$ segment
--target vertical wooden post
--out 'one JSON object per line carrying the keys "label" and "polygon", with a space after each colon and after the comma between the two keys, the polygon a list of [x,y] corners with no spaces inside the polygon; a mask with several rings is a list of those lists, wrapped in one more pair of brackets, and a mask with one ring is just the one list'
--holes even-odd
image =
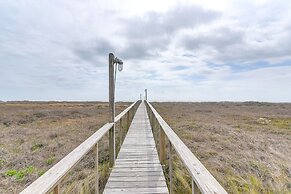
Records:
{"label": "vertical wooden post", "polygon": [[113,167],[115,162],[116,155],[115,150],[115,125],[114,121],[115,115],[114,89],[115,85],[114,80],[114,55],[111,53],[109,53],[109,114],[109,119],[112,124],[113,122],[113,126],[109,131],[109,163],[110,167]]}
{"label": "vertical wooden post", "polygon": [[99,158],[98,155],[98,141],[95,146],[94,152],[95,154],[95,169],[96,173],[95,186],[95,194],[99,194],[99,175],[98,168],[99,164],[98,159]]}
{"label": "vertical wooden post", "polygon": [[128,114],[128,129],[130,127],[131,123],[131,113],[129,109]]}
{"label": "vertical wooden post", "polygon": [[55,194],[60,194],[60,185],[58,184],[54,187],[53,192]]}
{"label": "vertical wooden post", "polygon": [[192,180],[192,194],[200,194],[201,193],[198,187],[193,179]]}
{"label": "vertical wooden post", "polygon": [[120,145],[120,149],[123,141],[123,138],[124,134],[123,136],[124,131],[122,123],[123,124],[122,120],[123,121],[122,117],[120,120],[119,126],[120,125],[119,129],[120,131],[120,138],[119,136],[120,140],[120,143],[119,141]]}
{"label": "vertical wooden post", "polygon": [[160,158],[161,164],[165,164],[166,152],[165,136],[165,134],[163,130],[160,126],[158,126],[159,130],[159,136],[160,152]]}
{"label": "vertical wooden post", "polygon": [[122,139],[124,140],[126,136],[127,132],[127,130],[126,126],[127,128],[126,123],[126,119],[128,119],[124,117],[127,115],[123,115],[125,116],[122,118],[122,125],[123,131],[123,135]]}
{"label": "vertical wooden post", "polygon": [[127,114],[127,119],[126,128],[127,132],[130,126],[130,120],[129,111],[125,114]]}
{"label": "vertical wooden post", "polygon": [[133,119],[134,114],[134,110],[132,109],[130,109],[130,117],[131,115],[130,120],[131,124]]}
{"label": "vertical wooden post", "polygon": [[152,121],[153,114],[152,116],[152,112],[149,108],[149,112],[148,112],[150,124],[152,128],[152,130],[154,130],[153,119]]}
{"label": "vertical wooden post", "polygon": [[172,145],[170,141],[169,144],[169,170],[170,186],[170,194],[173,194],[173,166],[172,151]]}
{"label": "vertical wooden post", "polygon": [[115,133],[114,128],[115,130],[114,125],[109,131],[109,166],[112,168],[114,166],[115,158]]}

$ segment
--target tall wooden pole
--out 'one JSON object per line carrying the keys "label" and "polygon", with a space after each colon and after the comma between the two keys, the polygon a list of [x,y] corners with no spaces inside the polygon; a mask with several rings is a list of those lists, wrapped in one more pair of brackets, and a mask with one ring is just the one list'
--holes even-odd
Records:
{"label": "tall wooden pole", "polygon": [[115,162],[116,155],[115,148],[115,125],[114,121],[115,115],[115,102],[114,95],[115,97],[114,91],[115,87],[114,78],[114,57],[113,53],[109,53],[109,120],[112,124],[113,122],[113,126],[109,131],[109,163],[110,167],[113,167]]}

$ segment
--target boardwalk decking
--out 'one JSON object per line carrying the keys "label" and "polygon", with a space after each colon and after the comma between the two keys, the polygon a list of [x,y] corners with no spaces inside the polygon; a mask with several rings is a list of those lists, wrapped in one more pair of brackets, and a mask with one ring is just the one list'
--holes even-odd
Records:
{"label": "boardwalk decking", "polygon": [[168,193],[168,190],[163,172],[158,156],[150,124],[144,103],[141,103],[134,117],[118,156],[116,160],[108,181],[105,187],[104,194],[119,193],[129,194],[148,193],[156,193],[163,194]]}

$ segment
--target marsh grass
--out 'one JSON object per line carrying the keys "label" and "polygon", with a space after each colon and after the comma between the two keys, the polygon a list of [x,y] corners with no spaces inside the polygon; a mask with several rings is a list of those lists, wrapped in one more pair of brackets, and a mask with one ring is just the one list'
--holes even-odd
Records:
{"label": "marsh grass", "polygon": [[[153,103],[154,106],[161,115],[187,146],[204,165],[225,189],[231,194],[242,194],[246,193],[257,194],[287,194],[291,193],[290,172],[290,156],[287,154],[291,152],[290,126],[291,116],[291,104],[253,103]],[[175,154],[174,161],[174,190],[177,193],[191,193],[191,179],[187,171],[179,158]],[[168,164],[165,165],[164,171],[168,182]],[[264,118],[266,120],[261,119],[259,123],[257,118]],[[154,132],[157,138],[158,133]]]}
{"label": "marsh grass", "polygon": [[[108,107],[107,103],[94,102],[72,102],[68,103],[64,102],[10,102],[10,103],[0,103],[0,153],[1,157],[0,162],[0,193],[18,193],[44,173],[85,140],[108,121]],[[83,193],[94,192],[88,190],[88,186],[94,185],[95,160],[93,154],[89,153],[72,170],[67,176],[62,183],[61,190],[67,193]],[[101,141],[99,145],[99,156],[100,188],[102,189],[105,185],[109,174],[108,161],[108,134]],[[116,103],[117,114],[125,109],[131,103]],[[31,170],[30,166],[34,167]]]}

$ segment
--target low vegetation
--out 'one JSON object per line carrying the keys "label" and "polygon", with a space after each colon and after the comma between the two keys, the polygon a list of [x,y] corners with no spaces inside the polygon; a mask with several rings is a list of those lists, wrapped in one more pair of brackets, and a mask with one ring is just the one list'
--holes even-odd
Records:
{"label": "low vegetation", "polygon": [[[247,102],[245,103],[152,103],[157,110],[184,142],[207,168],[229,193],[266,193],[270,194],[285,193],[291,193],[291,166],[290,162],[291,144],[291,104],[280,104]],[[62,102],[58,103],[54,102],[43,103],[39,102],[13,102],[13,103],[0,103],[0,193],[18,193],[35,180],[65,156],[99,128],[108,121],[108,108],[107,103],[96,102],[92,103]],[[95,163],[93,153],[88,153],[68,175],[61,184],[62,193],[94,193]],[[174,153],[174,192],[179,193],[191,193],[191,180],[178,156]],[[99,169],[101,190],[105,186],[110,170],[108,164],[108,136],[104,136],[99,144]],[[131,103],[118,103],[117,113],[123,110]],[[168,164],[164,167],[167,172]]]}
{"label": "low vegetation", "polygon": [[[0,193],[18,193],[35,180],[60,160],[108,121],[108,107],[107,103],[94,102],[82,103],[73,102],[69,103],[63,102],[50,102],[46,103],[40,102],[10,102],[10,103],[0,103]],[[63,193],[88,193],[90,190],[88,186],[94,184],[94,157],[93,153],[89,153],[72,171],[64,180],[61,187]],[[108,161],[108,137],[104,137],[99,144],[99,169],[101,176],[100,184],[103,189],[109,174]],[[131,103],[118,103],[116,107],[118,113],[125,109]]]}
{"label": "low vegetation", "polygon": [[[183,141],[229,193],[264,193],[269,194],[286,193],[291,193],[291,160],[290,156],[291,150],[291,104],[286,104],[260,103],[252,102],[240,103],[223,102],[219,103],[154,103],[154,106],[161,115]],[[178,193],[191,192],[191,180],[178,157],[175,155],[174,173],[175,171],[174,190]]]}

